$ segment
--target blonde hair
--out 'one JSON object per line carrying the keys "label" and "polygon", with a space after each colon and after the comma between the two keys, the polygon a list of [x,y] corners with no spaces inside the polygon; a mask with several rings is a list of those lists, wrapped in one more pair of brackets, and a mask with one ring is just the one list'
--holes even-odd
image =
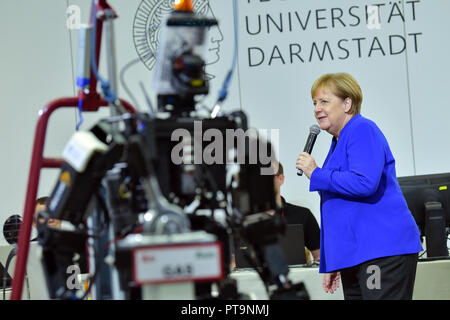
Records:
{"label": "blonde hair", "polygon": [[311,96],[313,97],[319,89],[326,88],[330,90],[335,95],[344,100],[349,97],[352,101],[352,105],[349,113],[353,115],[360,114],[361,106],[363,98],[362,91],[358,83],[354,78],[354,77],[347,73],[335,73],[333,74],[325,74],[323,75],[315,81],[311,89]]}

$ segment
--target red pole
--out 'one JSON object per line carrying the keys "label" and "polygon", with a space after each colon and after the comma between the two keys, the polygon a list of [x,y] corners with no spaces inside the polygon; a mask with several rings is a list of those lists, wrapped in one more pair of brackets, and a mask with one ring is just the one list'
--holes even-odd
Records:
{"label": "red pole", "polygon": [[68,98],[55,101],[43,109],[38,121],[35,133],[34,144],[32,154],[31,165],[29,171],[29,179],[26,193],[25,206],[23,216],[23,220],[21,224],[18,242],[18,248],[14,273],[11,298],[13,300],[17,300],[21,299],[23,286],[23,281],[26,268],[32,223],[35,207],[37,191],[40,175],[40,171],[43,166],[44,161],[43,156],[45,137],[48,121],[50,114],[56,109],[63,106],[70,106],[77,105],[79,99],[75,98]]}
{"label": "red pole", "polygon": [[[93,112],[98,110],[101,106],[108,106],[108,102],[102,100],[97,92],[97,80],[91,70],[89,92],[86,94],[80,91],[80,97],[75,97],[57,99],[51,102],[41,110],[36,128],[27,188],[23,216],[19,234],[17,254],[12,287],[11,300],[20,300],[22,295],[24,277],[26,272],[26,268],[32,224],[35,208],[35,204],[40,176],[40,172],[42,168],[59,168],[63,162],[63,159],[49,158],[43,158],[43,152],[48,121],[50,116],[56,109],[64,107],[73,108],[77,108],[78,104],[79,98],[83,99],[83,111]],[[103,21],[101,18],[91,17],[91,24],[95,18],[96,28],[96,61],[98,68],[100,53]],[[97,0],[97,12],[112,8],[108,5],[106,0]],[[125,109],[132,114],[137,112],[127,101],[120,100]]]}
{"label": "red pole", "polygon": [[[36,128],[30,168],[22,223],[21,223],[18,242],[18,248],[12,286],[11,300],[20,300],[22,295],[24,276],[26,272],[26,268],[32,224],[35,209],[37,192],[40,176],[40,172],[42,168],[60,168],[64,160],[55,158],[44,158],[43,153],[47,126],[50,115],[57,109],[65,107],[70,108],[78,108],[78,98],[72,97],[55,100],[45,107],[41,112]],[[108,102],[101,100],[89,99],[87,105],[90,109],[85,111],[96,111],[103,106],[108,106]],[[137,112],[127,101],[120,100],[125,109],[132,114]]]}

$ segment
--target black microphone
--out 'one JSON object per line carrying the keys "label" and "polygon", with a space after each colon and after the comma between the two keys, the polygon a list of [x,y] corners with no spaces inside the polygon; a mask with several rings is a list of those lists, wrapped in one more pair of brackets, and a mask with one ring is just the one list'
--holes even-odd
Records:
{"label": "black microphone", "polygon": [[[316,124],[315,124],[310,127],[310,133],[309,135],[303,151],[304,152],[311,154],[312,150],[318,134],[320,133],[320,127]],[[303,171],[300,169],[298,169],[297,174],[298,176],[302,176],[303,175]]]}

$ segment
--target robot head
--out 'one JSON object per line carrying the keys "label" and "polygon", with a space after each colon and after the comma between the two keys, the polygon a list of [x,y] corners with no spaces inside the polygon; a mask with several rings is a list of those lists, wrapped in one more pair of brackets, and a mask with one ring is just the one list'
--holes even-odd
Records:
{"label": "robot head", "polygon": [[[134,21],[133,32],[134,41],[137,52],[142,61],[150,71],[154,68],[161,38],[161,26],[165,17],[173,11],[174,5],[174,0],[143,0],[137,10]],[[223,40],[223,34],[218,26],[208,27],[208,39],[204,42],[207,47],[204,61],[207,66],[218,62],[220,58],[221,43]],[[194,13],[211,18],[215,17],[210,5],[209,0],[193,0]]]}

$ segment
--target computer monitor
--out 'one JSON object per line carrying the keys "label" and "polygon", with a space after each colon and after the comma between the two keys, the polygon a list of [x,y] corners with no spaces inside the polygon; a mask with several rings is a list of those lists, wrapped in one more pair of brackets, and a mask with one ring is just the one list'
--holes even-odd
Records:
{"label": "computer monitor", "polygon": [[[302,224],[290,224],[292,225],[287,225],[285,234],[280,237],[278,242],[284,255],[285,260],[289,266],[295,266],[302,265],[306,264],[306,257],[304,241],[304,232]],[[235,261],[237,269],[249,268],[253,267],[251,263],[245,258],[244,253],[247,249],[246,244],[242,245],[239,245],[235,252]]]}
{"label": "computer monitor", "polygon": [[420,175],[415,176],[399,177],[398,181],[409,208],[418,226],[422,236],[424,236],[426,240],[427,257],[445,257],[449,256],[447,245],[447,240],[448,228],[450,225],[450,173],[444,173],[440,174]]}

